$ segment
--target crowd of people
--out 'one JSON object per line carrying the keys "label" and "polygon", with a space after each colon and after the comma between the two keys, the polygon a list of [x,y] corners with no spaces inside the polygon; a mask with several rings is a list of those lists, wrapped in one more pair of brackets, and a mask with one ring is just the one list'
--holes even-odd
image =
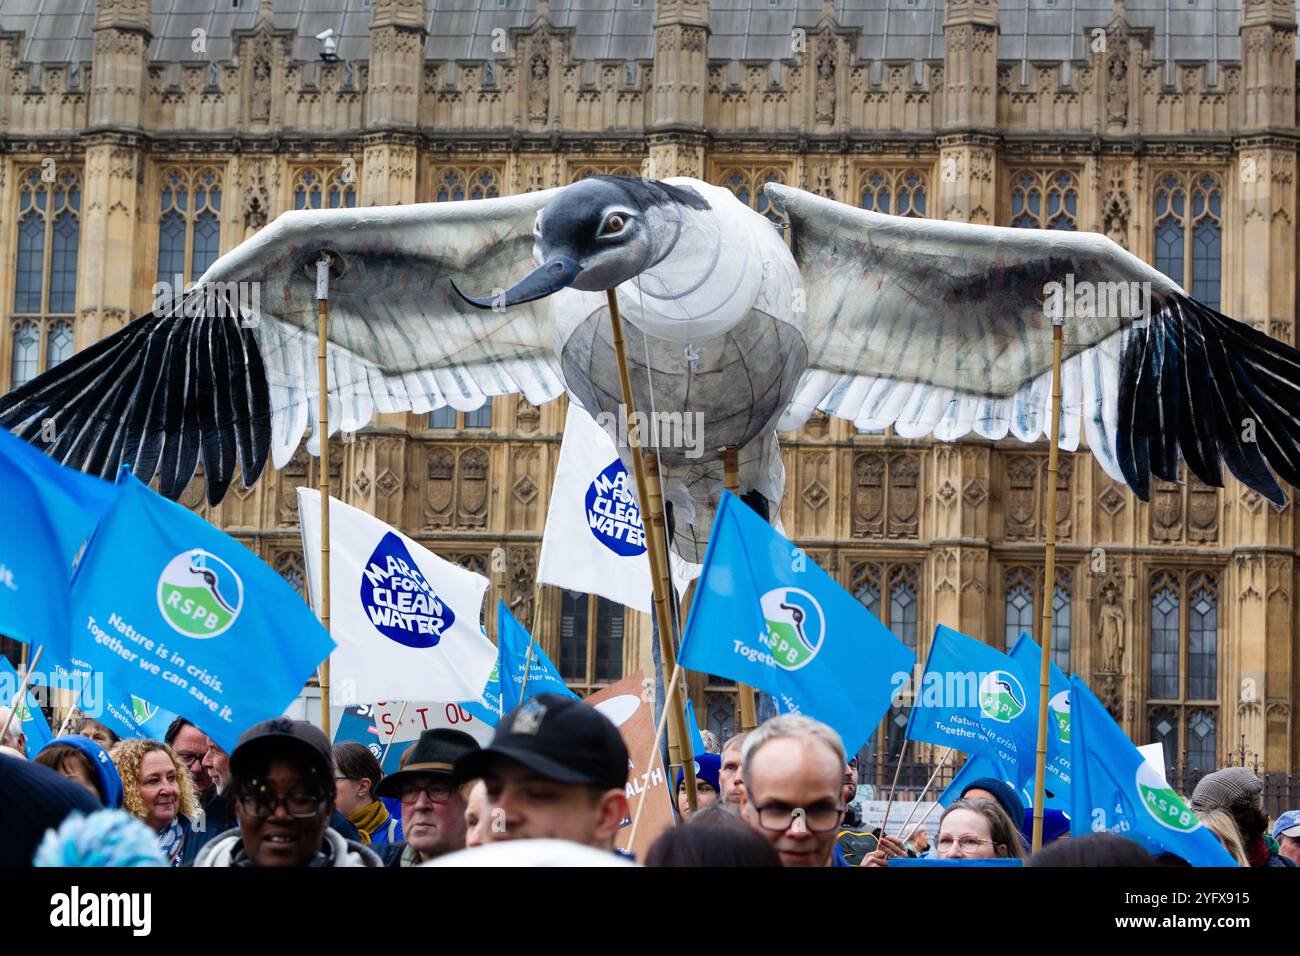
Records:
{"label": "crowd of people", "polygon": [[[465,732],[445,728],[426,731],[404,752],[398,771],[386,775],[371,750],[355,741],[331,745],[318,727],[283,716],[251,727],[229,755],[187,719],[174,720],[163,741],[117,738],[99,722],[87,719],[26,760],[20,727],[0,743],[0,865],[138,865],[214,867],[407,867],[425,864],[632,863],[615,845],[630,822],[627,749],[616,727],[597,710],[571,698],[540,694],[504,715],[486,748]],[[1011,785],[990,777],[971,781],[941,815],[933,844],[921,825],[893,835],[865,828],[854,803],[858,770],[833,729],[807,717],[783,714],[726,741],[719,753],[695,754],[697,801],[692,811],[680,772],[676,780],[678,823],[660,834],[639,862],[649,866],[812,866],[888,868],[893,861],[922,857],[944,860],[1018,860],[1029,866],[1180,865],[1177,858],[1153,857],[1135,841],[1103,832],[1072,838],[1064,814],[1046,812],[1042,850],[1030,856],[1032,817]],[[1300,866],[1300,811],[1288,810],[1269,823],[1257,774],[1234,766],[1204,776],[1188,804],[1240,866]]]}

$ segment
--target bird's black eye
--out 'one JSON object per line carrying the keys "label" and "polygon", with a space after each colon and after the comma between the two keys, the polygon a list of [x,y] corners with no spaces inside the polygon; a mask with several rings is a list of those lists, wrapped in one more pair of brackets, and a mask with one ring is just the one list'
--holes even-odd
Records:
{"label": "bird's black eye", "polygon": [[622,214],[614,213],[607,217],[602,227],[601,235],[610,235],[618,233],[624,228],[626,220]]}

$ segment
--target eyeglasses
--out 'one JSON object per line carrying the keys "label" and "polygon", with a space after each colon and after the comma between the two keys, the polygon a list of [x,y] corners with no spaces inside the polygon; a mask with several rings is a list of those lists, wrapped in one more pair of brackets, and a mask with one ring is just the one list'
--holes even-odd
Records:
{"label": "eyeglasses", "polygon": [[307,818],[317,815],[326,801],[323,795],[315,794],[294,794],[287,797],[275,797],[267,793],[242,794],[238,799],[238,805],[245,815],[258,818],[267,818],[273,815],[277,807],[283,804],[290,815],[296,818]]}
{"label": "eyeglasses", "polygon": [[782,805],[755,806],[760,826],[764,829],[776,832],[795,831],[828,832],[836,829],[839,825],[846,807],[842,805],[816,807],[812,809],[792,808]]}
{"label": "eyeglasses", "polygon": [[176,751],[176,755],[187,768],[191,768],[196,764],[200,763],[206,754],[197,754],[189,752]]}
{"label": "eyeglasses", "polygon": [[965,854],[976,853],[983,846],[993,844],[994,840],[968,835],[955,839],[950,836],[941,836],[937,841],[937,847],[941,854],[950,852],[955,844]]}
{"label": "eyeglasses", "polygon": [[440,783],[408,783],[399,788],[398,795],[402,804],[410,805],[417,802],[421,793],[426,794],[432,803],[440,804],[448,802],[456,789]]}

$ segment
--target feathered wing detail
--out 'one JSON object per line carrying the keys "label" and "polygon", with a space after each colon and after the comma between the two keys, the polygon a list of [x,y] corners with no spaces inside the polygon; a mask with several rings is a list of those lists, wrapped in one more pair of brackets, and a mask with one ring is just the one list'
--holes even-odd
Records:
{"label": "feathered wing detail", "polygon": [[506,289],[530,270],[533,219],[555,190],[513,197],[462,202],[287,213],[216,262],[181,301],[161,306],[0,399],[0,423],[72,466],[111,479],[123,463],[146,482],[158,471],[162,493],[177,498],[202,460],[210,502],[222,500],[239,458],[246,487],[257,481],[269,454],[278,468],[287,462],[310,426],[309,450],[318,455],[318,347],[315,263],[326,250],[335,258],[329,292],[330,430],[358,431],[378,412],[426,412],[445,405],[469,411],[494,395],[519,392],[538,405],[564,392],[545,301],[497,312],[474,310],[453,293],[449,279],[474,290]]}
{"label": "feathered wing detail", "polygon": [[793,226],[793,250],[805,282],[809,367],[777,429],[797,429],[815,407],[869,430],[892,426],[900,436],[955,440],[972,431],[991,440],[1011,435],[1027,443],[1045,436],[1050,422],[1052,333],[1046,298],[1066,307],[1060,446],[1073,451],[1082,437],[1105,471],[1147,500],[1150,474],[1177,481],[1179,454],[1204,483],[1221,486],[1220,459],[1239,480],[1280,506],[1286,499],[1269,468],[1293,485],[1300,484],[1300,352],[1193,300],[1173,282],[1102,235],[1048,230],[1026,230],[884,216],[771,183],[767,194],[788,212]]}

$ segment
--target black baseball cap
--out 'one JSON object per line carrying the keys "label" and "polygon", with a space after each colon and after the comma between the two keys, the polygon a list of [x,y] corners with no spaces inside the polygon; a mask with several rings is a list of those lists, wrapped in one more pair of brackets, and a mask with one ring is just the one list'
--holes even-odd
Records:
{"label": "black baseball cap", "polygon": [[316,772],[323,782],[333,783],[334,770],[331,747],[323,731],[309,722],[282,717],[278,717],[255,725],[242,734],[229,757],[231,773],[243,775],[246,762],[255,754],[260,755],[268,751],[294,754],[302,758],[307,766]]}
{"label": "black baseball cap", "polygon": [[560,783],[589,785],[607,789],[622,788],[626,785],[629,762],[628,751],[616,726],[595,708],[573,698],[554,694],[543,694],[528,700],[503,716],[488,748],[462,756],[456,763],[456,774],[462,781],[482,776],[499,757],[513,760],[547,779]]}

